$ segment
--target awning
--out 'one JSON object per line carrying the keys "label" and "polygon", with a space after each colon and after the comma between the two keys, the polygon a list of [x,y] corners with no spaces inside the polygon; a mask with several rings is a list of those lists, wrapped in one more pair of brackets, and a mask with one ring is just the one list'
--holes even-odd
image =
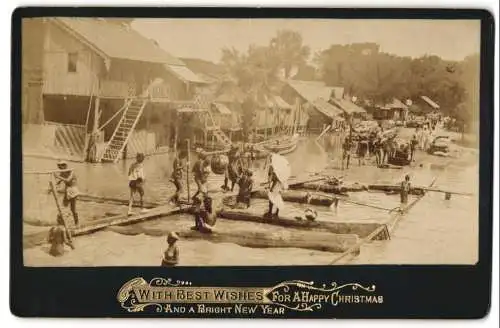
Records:
{"label": "awning", "polygon": [[194,113],[205,112],[208,110],[203,108],[184,107],[181,107],[176,109],[178,113]]}
{"label": "awning", "polygon": [[205,81],[193,72],[187,67],[186,66],[174,65],[165,65],[166,68],[177,76],[177,77],[186,82],[197,83],[207,83],[207,81]]}
{"label": "awning", "polygon": [[214,103],[215,108],[217,109],[220,114],[225,115],[231,115],[232,113],[230,109],[228,107],[221,103]]}
{"label": "awning", "polygon": [[439,109],[440,107],[439,105],[426,96],[421,96],[421,100],[422,99],[430,106],[434,109]]}
{"label": "awning", "polygon": [[333,102],[340,108],[348,114],[361,113],[366,113],[366,110],[358,106],[350,101],[343,99],[332,99]]}
{"label": "awning", "polygon": [[330,118],[336,118],[343,114],[342,110],[339,109],[329,103],[325,100],[321,98],[317,98],[312,104],[314,108],[324,115]]}

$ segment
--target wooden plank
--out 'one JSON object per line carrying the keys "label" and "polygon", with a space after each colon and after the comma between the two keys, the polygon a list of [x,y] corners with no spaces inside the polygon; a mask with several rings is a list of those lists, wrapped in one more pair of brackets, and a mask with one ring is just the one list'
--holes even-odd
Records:
{"label": "wooden plank", "polygon": [[181,213],[183,209],[169,205],[158,207],[145,213],[142,213],[137,215],[129,216],[126,214],[110,217],[92,221],[82,226],[72,229],[72,235],[75,236],[85,235],[111,226],[131,224],[162,217],[165,216]]}

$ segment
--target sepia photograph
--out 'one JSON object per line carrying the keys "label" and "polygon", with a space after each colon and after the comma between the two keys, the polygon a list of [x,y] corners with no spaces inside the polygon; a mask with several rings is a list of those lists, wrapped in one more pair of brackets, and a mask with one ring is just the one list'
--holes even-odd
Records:
{"label": "sepia photograph", "polygon": [[103,267],[118,266],[175,267],[382,265],[475,265],[479,258],[479,137],[481,20],[447,19],[191,18],[58,17],[22,18],[22,91],[22,216],[22,245],[24,267]]}

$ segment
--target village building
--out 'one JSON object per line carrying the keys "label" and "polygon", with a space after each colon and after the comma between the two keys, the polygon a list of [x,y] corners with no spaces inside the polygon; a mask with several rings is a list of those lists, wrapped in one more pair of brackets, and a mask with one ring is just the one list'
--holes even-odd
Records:
{"label": "village building", "polygon": [[368,111],[375,120],[383,120],[406,121],[407,119],[409,107],[400,100],[394,97],[390,102],[383,104],[378,104],[374,106],[368,106],[367,109]]}
{"label": "village building", "polygon": [[313,132],[320,132],[330,125],[335,129],[344,128],[346,120],[360,119],[366,114],[365,110],[344,97],[344,88],[327,86],[322,81],[311,81],[289,80],[282,91],[282,97],[288,101],[296,101],[308,116],[307,127],[308,131]]}
{"label": "village building", "polygon": [[409,107],[409,116],[413,118],[418,117],[422,117],[426,116],[431,115],[431,116],[440,115],[440,106],[434,101],[427,96],[424,95],[411,100],[411,104]]}
{"label": "village building", "polygon": [[[137,152],[153,153],[161,146],[176,147],[183,129],[177,116],[185,108],[201,109],[209,106],[201,91],[208,83],[193,72],[179,59],[162,50],[155,41],[146,38],[130,27],[131,19],[70,18],[58,17],[57,18],[35,19],[41,27],[40,40],[44,40],[42,50],[31,55],[43,57],[43,75],[42,104],[38,106],[43,119],[33,120],[29,123],[43,123],[41,136],[66,154],[88,159],[91,146],[95,145],[92,161],[116,161],[125,155],[132,156]],[[41,116],[29,114],[24,117]]]}

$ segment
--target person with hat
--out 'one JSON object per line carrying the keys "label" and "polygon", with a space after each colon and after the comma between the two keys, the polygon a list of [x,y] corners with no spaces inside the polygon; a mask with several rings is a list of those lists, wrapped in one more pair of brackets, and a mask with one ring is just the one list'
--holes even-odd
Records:
{"label": "person with hat", "polygon": [[162,259],[161,266],[165,266],[169,267],[176,266],[179,262],[179,248],[177,244],[176,244],[179,239],[179,238],[178,234],[174,232],[170,232],[167,237],[167,242],[168,246],[167,248],[163,253],[163,255]]}
{"label": "person with hat", "polygon": [[58,180],[57,185],[64,182],[64,193],[63,204],[66,208],[69,206],[74,220],[74,224],[77,225],[79,224],[79,220],[78,215],[76,208],[76,204],[79,193],[77,186],[77,181],[76,174],[70,169],[68,169],[68,164],[64,161],[59,161],[57,164],[58,169],[61,170],[54,176]]}
{"label": "person with hat", "polygon": [[62,215],[58,213],[57,218],[57,226],[52,227],[49,231],[48,238],[47,242],[51,244],[49,251],[49,254],[55,257],[62,256],[65,251],[65,245],[69,246],[72,249],[76,249],[72,241],[71,236],[65,226]]}
{"label": "person with hat", "polygon": [[408,201],[408,197],[411,187],[410,181],[410,177],[407,173],[405,176],[404,182],[403,180],[401,184],[400,195],[400,201],[402,206],[406,205]]}
{"label": "person with hat", "polygon": [[136,156],[136,161],[130,166],[129,170],[128,175],[130,194],[128,212],[128,216],[133,214],[132,208],[134,200],[134,196],[137,192],[140,197],[140,206],[143,212],[147,211],[143,208],[144,186],[145,181],[144,166],[143,162],[145,158],[144,154],[138,152]]}

